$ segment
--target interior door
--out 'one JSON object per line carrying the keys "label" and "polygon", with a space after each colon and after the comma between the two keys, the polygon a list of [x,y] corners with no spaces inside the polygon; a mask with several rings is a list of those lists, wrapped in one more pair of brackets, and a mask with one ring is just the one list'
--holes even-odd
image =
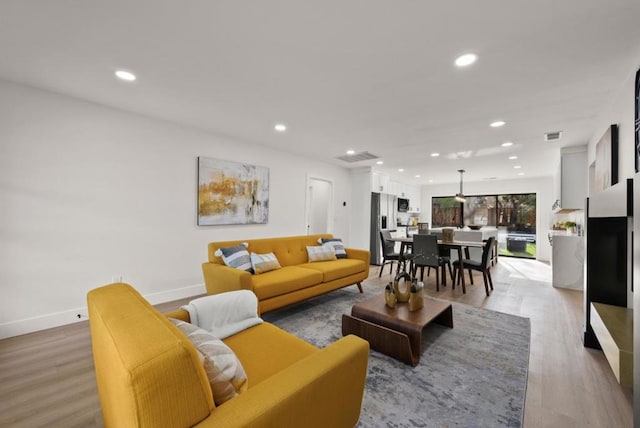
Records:
{"label": "interior door", "polygon": [[333,208],[333,183],[329,180],[311,177],[307,178],[307,211],[306,215],[307,233],[309,235],[313,234],[332,233],[332,224],[330,220]]}

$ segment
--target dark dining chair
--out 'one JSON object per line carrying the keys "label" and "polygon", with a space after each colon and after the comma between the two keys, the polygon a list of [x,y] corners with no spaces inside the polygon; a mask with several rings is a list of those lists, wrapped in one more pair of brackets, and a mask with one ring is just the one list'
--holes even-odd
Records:
{"label": "dark dining chair", "polygon": [[399,262],[399,253],[395,252],[395,242],[391,241],[391,232],[388,230],[380,230],[380,237],[382,246],[382,250],[383,260],[380,269],[379,273],[379,277],[381,277],[385,264],[390,264],[390,274],[394,273],[393,272],[393,265],[395,262]]}
{"label": "dark dining chair", "polygon": [[424,278],[424,268],[435,268],[436,274],[436,290],[439,291],[440,279],[440,273],[439,268],[441,268],[442,276],[442,285],[446,287],[446,273],[445,266],[448,266],[450,275],[453,280],[450,258],[441,256],[436,235],[417,234],[413,236],[413,267],[412,276],[416,278],[417,268],[421,268],[421,282]]}
{"label": "dark dining chair", "polygon": [[[453,272],[459,272],[457,279],[459,282],[463,274],[462,269],[466,269],[468,270],[471,284],[473,284],[473,280],[472,271],[478,271],[483,273],[483,276],[486,294],[488,297],[490,294],[490,290],[494,289],[490,272],[491,265],[491,259],[490,255],[494,246],[495,237],[489,237],[484,245],[482,256],[480,261],[469,259],[462,259],[462,268],[460,270],[460,261],[454,261],[453,265],[457,268]],[[454,284],[456,279],[454,275]]]}

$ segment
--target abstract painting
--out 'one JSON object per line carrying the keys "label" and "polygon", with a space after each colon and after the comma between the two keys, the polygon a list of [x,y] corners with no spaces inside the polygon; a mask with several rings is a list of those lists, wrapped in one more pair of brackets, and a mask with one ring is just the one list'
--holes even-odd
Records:
{"label": "abstract painting", "polygon": [[600,140],[596,143],[595,176],[595,191],[601,191],[609,187],[615,185],[618,181],[618,129],[617,125],[613,124],[607,130]]}
{"label": "abstract painting", "polygon": [[264,224],[268,222],[269,194],[269,169],[264,167],[198,156],[198,225],[260,224]]}

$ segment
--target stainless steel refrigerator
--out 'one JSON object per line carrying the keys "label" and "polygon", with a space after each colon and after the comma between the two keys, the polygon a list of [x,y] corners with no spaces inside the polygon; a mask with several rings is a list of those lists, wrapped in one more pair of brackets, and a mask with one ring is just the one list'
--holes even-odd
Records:
{"label": "stainless steel refrigerator", "polygon": [[371,264],[379,266],[382,262],[382,249],[380,237],[380,231],[383,229],[396,229],[397,221],[397,196],[383,193],[378,193],[372,192],[371,197],[371,211],[370,234],[370,244]]}

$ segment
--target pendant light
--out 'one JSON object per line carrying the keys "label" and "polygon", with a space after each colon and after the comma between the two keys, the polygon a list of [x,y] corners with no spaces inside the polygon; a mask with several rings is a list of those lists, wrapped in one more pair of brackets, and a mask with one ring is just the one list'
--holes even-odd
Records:
{"label": "pendant light", "polygon": [[460,189],[459,193],[455,195],[455,200],[462,203],[466,202],[466,199],[463,193],[463,173],[466,171],[462,169],[458,170],[460,174]]}

